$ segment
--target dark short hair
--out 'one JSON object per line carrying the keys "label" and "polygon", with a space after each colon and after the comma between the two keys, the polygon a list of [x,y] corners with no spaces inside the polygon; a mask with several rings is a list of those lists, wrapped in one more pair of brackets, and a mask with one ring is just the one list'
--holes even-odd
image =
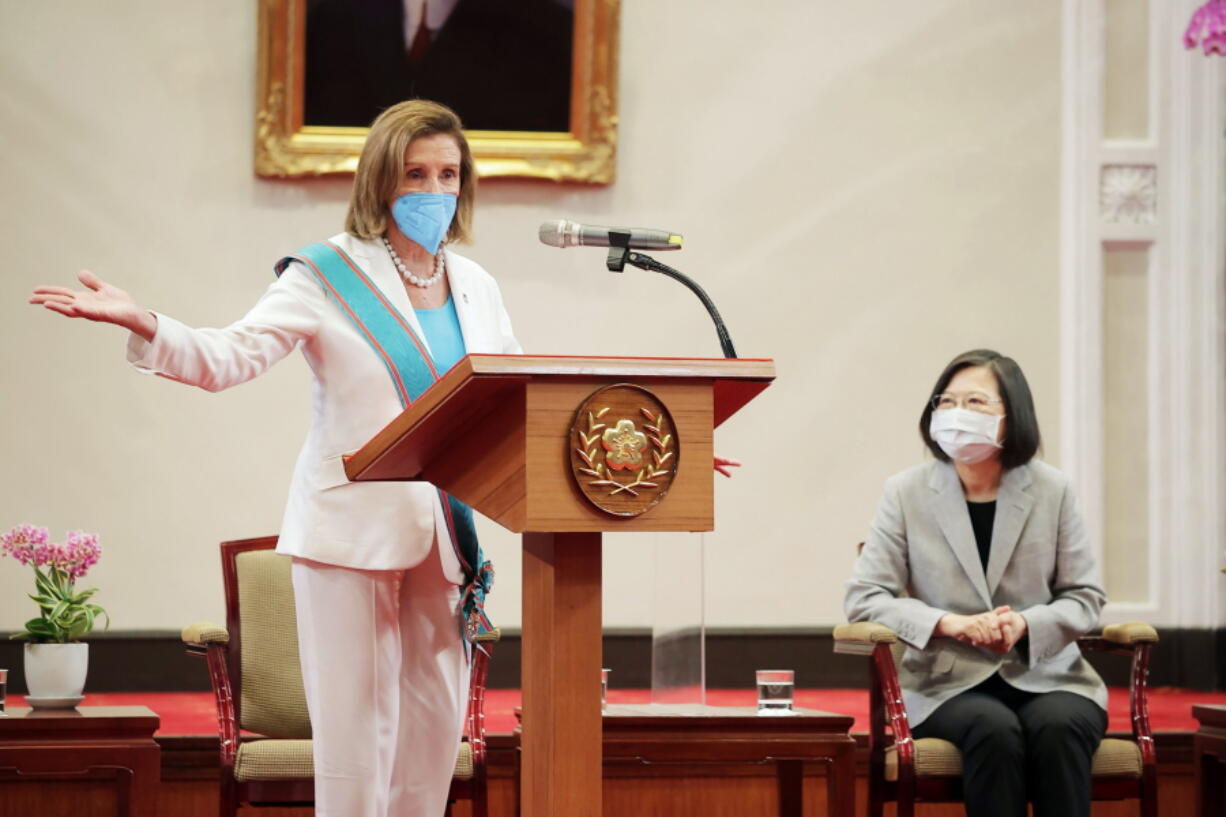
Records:
{"label": "dark short hair", "polygon": [[987,367],[995,376],[1006,413],[1006,433],[999,459],[1003,467],[1012,468],[1029,462],[1041,448],[1041,437],[1031,392],[1027,381],[1019,365],[1012,359],[992,350],[977,349],[958,355],[943,370],[926,400],[919,424],[920,435],[929,449],[940,461],[949,462],[950,458],[930,435],[929,429],[933,408],[932,397],[945,391],[953,377],[961,370],[977,366]]}

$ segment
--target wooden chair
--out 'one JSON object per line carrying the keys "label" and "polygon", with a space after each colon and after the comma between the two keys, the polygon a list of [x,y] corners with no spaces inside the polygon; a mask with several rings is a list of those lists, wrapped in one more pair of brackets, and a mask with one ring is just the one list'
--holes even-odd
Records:
{"label": "wooden chair", "polygon": [[[869,817],[882,817],[884,802],[897,802],[897,817],[912,817],[916,802],[961,802],[961,755],[955,745],[938,738],[913,739],[895,664],[906,647],[891,629],[871,621],[839,626],[834,631],[835,652],[870,656]],[[1132,740],[1105,738],[1093,758],[1093,800],[1139,799],[1142,817],[1158,817],[1156,753],[1148,716],[1148,677],[1151,647],[1158,639],[1155,630],[1147,624],[1135,622],[1104,627],[1103,635],[1078,639],[1082,652],[1109,652],[1131,655],[1130,693]]]}
{"label": "wooden chair", "polygon": [[[235,817],[239,806],[311,806],[314,799],[311,730],[300,671],[294,602],[290,573],[291,558],[275,554],[276,536],[221,543],[221,552],[226,608],[226,628],[202,621],[185,627],[181,635],[189,653],[206,657],[218,713],[221,766],[220,817]],[[483,639],[486,652],[474,651],[465,736],[458,755],[449,800],[470,799],[474,817],[486,817],[486,750],[484,720],[484,697],[489,654],[498,638],[497,631]],[[240,736],[240,730],[256,733],[256,737]]]}

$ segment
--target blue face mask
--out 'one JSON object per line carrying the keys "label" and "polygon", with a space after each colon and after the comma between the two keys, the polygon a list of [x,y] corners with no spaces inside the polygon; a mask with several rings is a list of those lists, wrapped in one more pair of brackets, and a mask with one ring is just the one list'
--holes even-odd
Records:
{"label": "blue face mask", "polygon": [[434,255],[448,232],[456,210],[458,196],[454,194],[440,193],[408,193],[400,197],[393,202],[391,210],[392,216],[397,226],[404,235]]}

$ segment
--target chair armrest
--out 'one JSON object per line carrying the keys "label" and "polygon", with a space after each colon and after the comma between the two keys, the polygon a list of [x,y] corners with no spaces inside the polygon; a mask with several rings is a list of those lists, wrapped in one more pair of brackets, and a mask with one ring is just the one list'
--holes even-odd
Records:
{"label": "chair armrest", "polygon": [[879,644],[893,644],[899,641],[897,634],[886,626],[873,622],[859,622],[837,626],[833,633],[834,644],[833,648],[835,653],[868,655]]}
{"label": "chair armrest", "polygon": [[1110,625],[1103,629],[1102,638],[1117,645],[1129,646],[1141,643],[1157,643],[1159,639],[1156,630],[1151,626],[1143,622],[1129,622]]}
{"label": "chair armrest", "polygon": [[1141,752],[1143,765],[1151,770],[1156,764],[1156,753],[1148,711],[1148,681],[1151,652],[1159,639],[1154,627],[1142,622],[1128,622],[1105,626],[1100,636],[1089,636],[1078,639],[1078,643],[1083,653],[1098,651],[1131,655],[1131,668],[1129,684],[1130,712],[1133,736]]}
{"label": "chair armrest", "polygon": [[496,643],[500,641],[501,633],[500,628],[495,628],[488,632],[476,635],[473,640],[478,643]]}
{"label": "chair armrest", "polygon": [[[891,743],[897,747],[900,779],[914,778],[914,745],[892,652],[893,646],[901,641],[892,629],[881,624],[869,621],[840,625],[833,632],[835,653],[870,656],[869,723],[869,764],[884,773],[885,750]],[[886,732],[887,726],[892,734],[892,741]]]}
{"label": "chair armrest", "polygon": [[227,644],[229,640],[228,632],[224,627],[205,621],[192,623],[181,630],[181,639],[186,646],[203,646],[209,644]]}
{"label": "chair armrest", "polygon": [[184,627],[181,632],[181,639],[189,654],[206,659],[218,718],[218,731],[221,768],[231,774],[235,761],[240,733],[228,669],[227,653],[230,636],[225,628],[203,620]]}

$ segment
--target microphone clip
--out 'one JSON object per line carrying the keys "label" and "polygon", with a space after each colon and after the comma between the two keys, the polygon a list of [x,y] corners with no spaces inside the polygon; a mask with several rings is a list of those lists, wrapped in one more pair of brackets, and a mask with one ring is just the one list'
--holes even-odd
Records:
{"label": "microphone clip", "polygon": [[612,272],[623,272],[630,255],[630,241],[631,235],[628,231],[610,230],[608,236],[610,244],[606,262],[607,269]]}

